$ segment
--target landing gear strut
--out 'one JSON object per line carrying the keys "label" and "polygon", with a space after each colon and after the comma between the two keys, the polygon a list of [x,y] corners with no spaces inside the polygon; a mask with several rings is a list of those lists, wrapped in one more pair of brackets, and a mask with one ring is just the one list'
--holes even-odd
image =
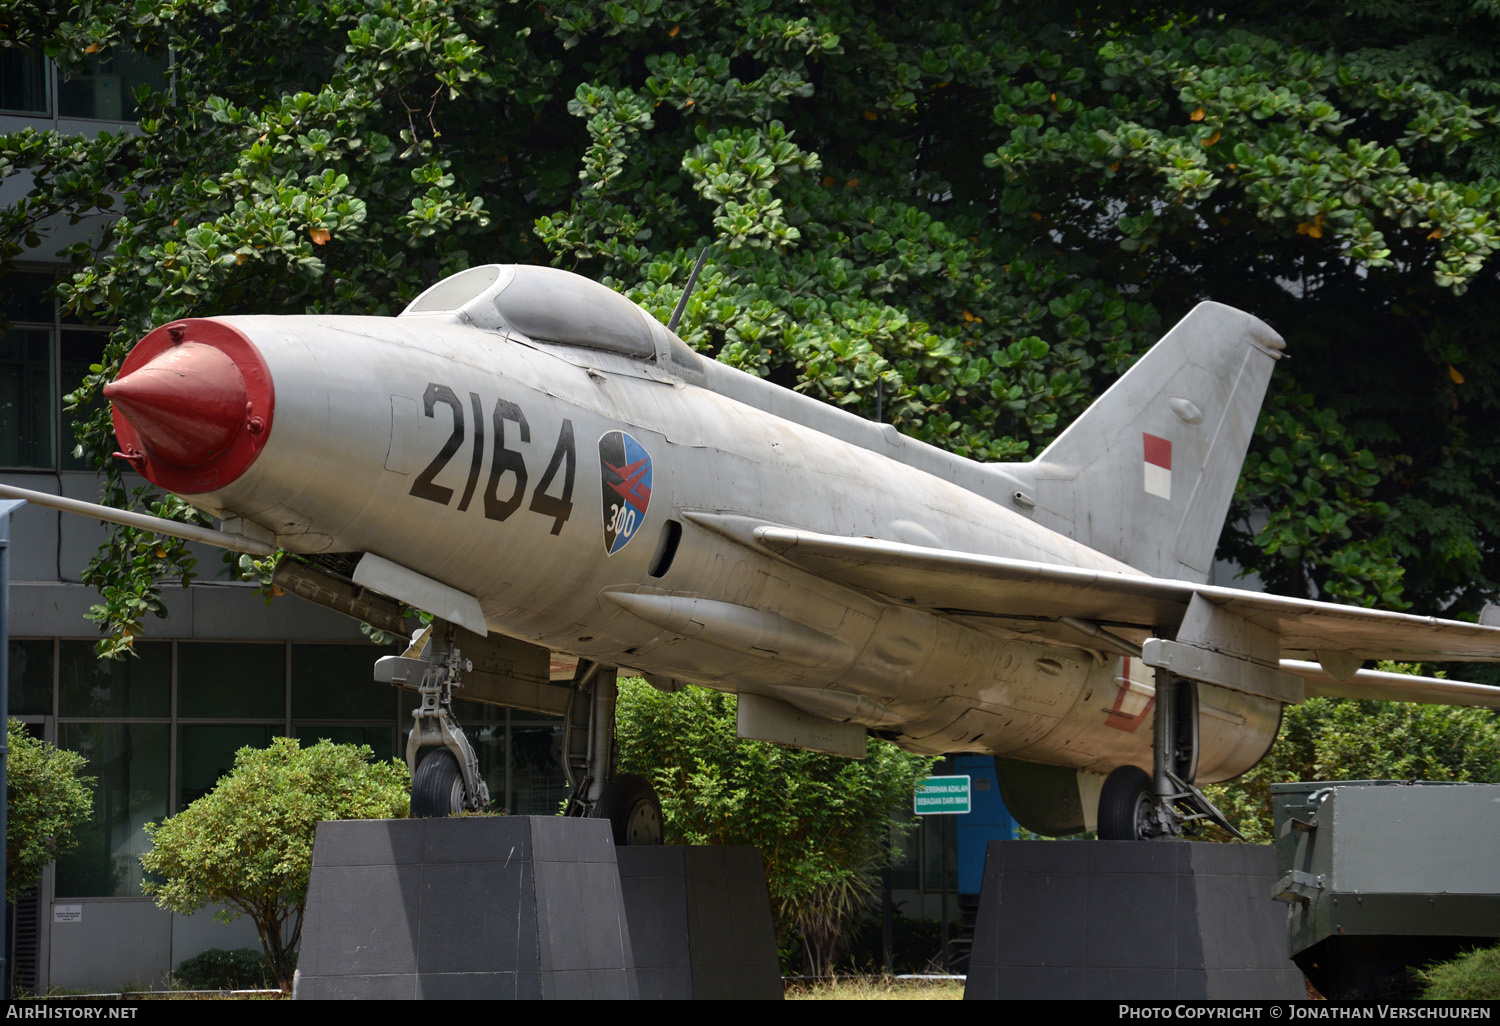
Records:
{"label": "landing gear strut", "polygon": [[[376,662],[376,680],[418,689],[420,699],[405,752],[412,779],[412,817],[442,817],[465,811],[483,811],[490,800],[475,752],[453,714],[454,689],[461,687],[461,674],[475,672],[490,701],[504,705],[508,696],[484,676],[495,659],[494,642],[465,633],[480,670],[458,649],[456,628],[440,620],[423,630],[402,656],[387,656]],[[661,806],[648,779],[632,774],[616,774],[615,725],[616,669],[581,660],[568,689],[564,713],[563,768],[570,790],[565,815],[608,819],[617,844],[660,844],[663,836]],[[561,689],[546,685],[544,661],[540,681],[533,676],[531,687],[539,683],[552,695],[524,708],[554,712],[563,706]],[[522,689],[515,697],[537,701],[536,693]],[[546,651],[530,649],[543,657]]]}
{"label": "landing gear strut", "polygon": [[1196,682],[1161,673],[1157,677],[1152,774],[1134,766],[1120,766],[1108,775],[1102,788],[1098,813],[1098,836],[1104,840],[1141,840],[1177,837],[1205,822],[1215,823],[1243,840],[1243,836],[1193,783],[1198,763],[1198,695]]}
{"label": "landing gear strut", "polygon": [[571,791],[564,814],[571,817],[591,817],[609,820],[616,845],[662,844],[664,836],[660,803],[648,779],[634,774],[616,774],[617,752],[614,739],[617,670],[581,660],[576,671],[564,723],[563,769]]}
{"label": "landing gear strut", "polygon": [[406,760],[412,776],[411,817],[446,817],[458,811],[481,812],[489,803],[488,789],[479,770],[478,759],[452,712],[453,688],[461,687],[460,672],[472,668],[453,642],[451,625],[437,621],[419,634],[403,658],[418,659],[430,641],[434,653],[421,679],[419,707],[413,711],[413,727],[406,746]]}

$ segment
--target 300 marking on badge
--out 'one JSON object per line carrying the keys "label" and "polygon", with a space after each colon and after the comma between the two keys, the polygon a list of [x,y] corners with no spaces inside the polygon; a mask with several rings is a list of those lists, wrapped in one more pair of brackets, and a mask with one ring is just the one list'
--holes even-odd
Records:
{"label": "300 marking on badge", "polygon": [[602,484],[602,512],[604,548],[609,556],[617,553],[629,542],[644,521],[650,500],[652,483],[652,460],[645,448],[630,434],[620,431],[611,431],[601,436],[599,444]]}

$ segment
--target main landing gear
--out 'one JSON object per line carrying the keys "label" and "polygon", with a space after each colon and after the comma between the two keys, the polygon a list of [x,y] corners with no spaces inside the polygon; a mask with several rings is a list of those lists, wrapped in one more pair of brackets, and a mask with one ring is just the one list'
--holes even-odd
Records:
{"label": "main landing gear", "polygon": [[[415,679],[420,698],[406,746],[406,760],[412,775],[411,816],[415,818],[484,811],[490,800],[475,752],[453,714],[454,689],[462,687],[461,676],[474,668],[457,646],[453,626],[437,620],[417,636],[403,656],[383,658],[377,666],[377,679],[410,687]],[[634,774],[616,774],[615,709],[617,690],[616,669],[581,660],[566,697],[562,760],[570,791],[564,815],[608,819],[617,844],[662,844],[663,824],[659,801],[648,779]]]}
{"label": "main landing gear", "polygon": [[1192,782],[1196,775],[1198,756],[1198,695],[1196,682],[1163,673],[1157,676],[1152,773],[1131,765],[1118,767],[1106,778],[1100,796],[1098,814],[1098,837],[1105,840],[1141,840],[1177,837],[1205,822],[1215,823],[1243,840],[1243,836]]}
{"label": "main landing gear", "polygon": [[590,817],[610,820],[616,845],[662,844],[664,831],[660,803],[650,781],[636,774],[616,774],[617,752],[614,739],[617,670],[581,660],[577,667],[564,721],[563,768],[571,792],[563,815],[571,817]]}

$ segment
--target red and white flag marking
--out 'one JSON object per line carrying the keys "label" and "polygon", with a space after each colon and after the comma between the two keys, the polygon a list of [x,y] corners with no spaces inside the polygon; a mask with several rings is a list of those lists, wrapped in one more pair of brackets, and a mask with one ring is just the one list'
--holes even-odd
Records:
{"label": "red and white flag marking", "polygon": [[1144,453],[1144,491],[1170,501],[1171,495],[1171,480],[1172,446],[1171,441],[1149,433],[1143,433]]}

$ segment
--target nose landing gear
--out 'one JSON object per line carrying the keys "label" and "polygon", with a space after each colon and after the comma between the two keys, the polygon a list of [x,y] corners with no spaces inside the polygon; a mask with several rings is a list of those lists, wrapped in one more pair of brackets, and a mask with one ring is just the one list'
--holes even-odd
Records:
{"label": "nose landing gear", "polygon": [[419,707],[413,711],[413,726],[406,745],[406,759],[412,778],[411,817],[443,817],[460,812],[482,812],[489,803],[489,793],[479,769],[478,758],[452,712],[453,689],[461,686],[460,673],[472,667],[453,643],[451,630],[435,631],[439,624],[435,622],[420,633],[401,659],[419,659],[433,637],[433,657],[421,677]]}
{"label": "nose landing gear", "polygon": [[[385,657],[377,662],[376,680],[416,688],[420,696],[406,748],[406,759],[412,774],[412,817],[443,817],[457,813],[483,811],[491,801],[475,752],[452,712],[454,689],[462,687],[461,676],[475,668],[458,648],[454,627],[439,620],[423,630],[402,656]],[[616,774],[615,717],[617,670],[581,660],[564,700],[561,685],[548,685],[544,676],[539,680],[551,712],[563,711],[563,768],[570,790],[564,815],[601,818],[610,821],[616,844],[661,844],[664,830],[660,803],[649,780],[635,774]],[[484,662],[489,641],[466,633],[467,646],[478,646],[474,658]],[[506,705],[523,695],[489,694]]]}

